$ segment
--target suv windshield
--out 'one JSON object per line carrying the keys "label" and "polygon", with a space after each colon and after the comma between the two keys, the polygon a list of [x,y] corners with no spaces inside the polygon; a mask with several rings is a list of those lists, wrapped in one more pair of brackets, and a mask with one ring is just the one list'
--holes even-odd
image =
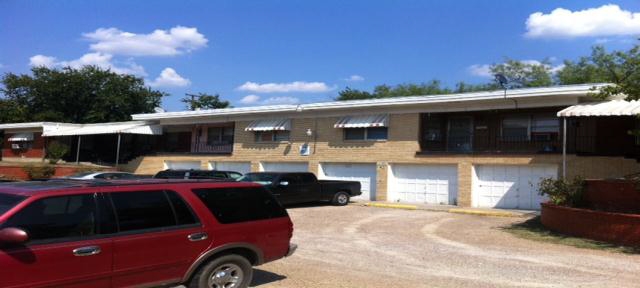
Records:
{"label": "suv windshield", "polygon": [[25,199],[27,198],[23,196],[22,196],[6,194],[1,194],[0,192],[0,215],[4,214],[7,211],[12,208]]}
{"label": "suv windshield", "polygon": [[263,185],[269,185],[273,183],[274,179],[276,176],[276,174],[264,173],[255,174],[251,173],[249,173],[237,179],[237,181],[244,182],[252,182],[257,183]]}

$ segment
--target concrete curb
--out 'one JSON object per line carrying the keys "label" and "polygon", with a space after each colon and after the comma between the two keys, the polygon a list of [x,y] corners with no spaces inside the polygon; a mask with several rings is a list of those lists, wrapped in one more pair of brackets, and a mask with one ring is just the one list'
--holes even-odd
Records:
{"label": "concrete curb", "polygon": [[352,201],[351,205],[366,207],[384,208],[408,210],[418,210],[436,212],[442,212],[462,214],[490,217],[525,217],[533,214],[532,213],[528,213],[513,211],[495,210],[491,210],[468,208],[449,208],[445,207],[441,208],[436,208],[424,207],[419,205],[401,204],[387,203],[357,202],[353,203]]}
{"label": "concrete curb", "polygon": [[363,207],[364,206],[370,207],[385,208],[401,209],[405,210],[418,210],[418,206],[414,205],[400,204],[393,204],[375,203],[364,203]]}
{"label": "concrete curb", "polygon": [[481,210],[471,209],[457,208],[453,208],[455,209],[450,209],[446,212],[453,213],[464,214],[480,216],[503,217],[522,217],[523,215],[519,213],[515,213],[506,211]]}

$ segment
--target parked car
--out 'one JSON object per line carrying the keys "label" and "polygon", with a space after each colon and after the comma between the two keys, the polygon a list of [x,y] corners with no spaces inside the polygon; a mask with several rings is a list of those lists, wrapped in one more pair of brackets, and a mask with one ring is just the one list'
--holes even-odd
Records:
{"label": "parked car", "polygon": [[361,184],[357,181],[348,181],[318,180],[313,173],[305,172],[257,172],[253,173],[247,173],[237,181],[258,183],[263,185],[283,204],[292,204],[321,201],[328,201],[335,205],[347,205],[351,197],[361,195]]}
{"label": "parked car", "polygon": [[234,180],[243,177],[241,173],[233,171],[207,170],[177,170],[169,169],[162,171],[158,172],[153,178],[160,179],[230,179]]}
{"label": "parked car", "polygon": [[109,171],[102,171],[100,172],[82,172],[63,177],[64,179],[83,180],[103,179],[108,180],[125,180],[140,179],[144,177],[130,173],[125,172]]}
{"label": "parked car", "polygon": [[271,194],[258,184],[250,183],[146,179],[133,181],[81,181],[21,182],[0,184],[0,258],[1,268],[0,287],[141,287],[183,285],[190,287],[247,287],[253,275],[252,267],[293,254],[297,246],[289,243],[293,232],[293,225],[286,211]]}

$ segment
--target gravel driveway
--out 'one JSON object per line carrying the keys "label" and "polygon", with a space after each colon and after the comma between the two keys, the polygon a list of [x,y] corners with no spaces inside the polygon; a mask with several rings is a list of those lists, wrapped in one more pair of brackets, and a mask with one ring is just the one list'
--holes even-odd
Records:
{"label": "gravel driveway", "polygon": [[537,242],[517,238],[499,228],[524,219],[520,218],[484,217],[437,212],[411,211],[353,206],[342,207],[321,206],[288,209],[296,228],[293,241],[299,245],[297,252],[291,257],[256,267],[253,287],[486,287],[640,287],[640,255],[628,255],[604,251],[590,250]]}

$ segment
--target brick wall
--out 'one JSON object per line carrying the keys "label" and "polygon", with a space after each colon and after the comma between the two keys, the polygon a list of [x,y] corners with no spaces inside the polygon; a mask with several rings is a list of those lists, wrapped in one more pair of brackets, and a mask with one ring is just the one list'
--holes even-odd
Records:
{"label": "brick wall", "polygon": [[[388,141],[343,141],[343,130],[332,127],[339,117],[311,118],[292,119],[292,124],[290,141],[285,143],[254,143],[254,133],[243,131],[250,121],[236,121],[234,150],[232,155],[163,155],[140,157],[129,163],[124,169],[141,174],[154,174],[164,168],[164,160],[183,161],[201,161],[203,169],[208,168],[209,161],[236,161],[251,162],[252,171],[259,171],[260,162],[308,162],[310,172],[318,173],[318,165],[322,162],[365,163],[377,164],[376,198],[381,201],[387,200],[387,193],[389,164],[437,164],[458,165],[458,206],[471,206],[471,198],[473,166],[490,164],[503,165],[553,164],[558,166],[558,172],[561,173],[562,155],[554,154],[514,155],[457,155],[439,154],[423,156],[415,156],[420,149],[418,141],[419,133],[419,113],[390,115],[388,137]],[[640,166],[635,160],[618,157],[578,157],[569,155],[568,176],[579,174],[589,178],[616,177],[640,171]],[[300,156],[299,147],[307,142],[313,150],[310,156]],[[307,128],[314,132],[312,137],[306,135]]]}
{"label": "brick wall", "polygon": [[41,136],[41,133],[34,133],[34,140],[31,144],[31,148],[22,150],[17,150],[11,149],[11,144],[14,143],[7,140],[14,134],[6,133],[4,139],[5,139],[2,143],[2,159],[11,158],[44,158],[44,152],[45,138]]}

